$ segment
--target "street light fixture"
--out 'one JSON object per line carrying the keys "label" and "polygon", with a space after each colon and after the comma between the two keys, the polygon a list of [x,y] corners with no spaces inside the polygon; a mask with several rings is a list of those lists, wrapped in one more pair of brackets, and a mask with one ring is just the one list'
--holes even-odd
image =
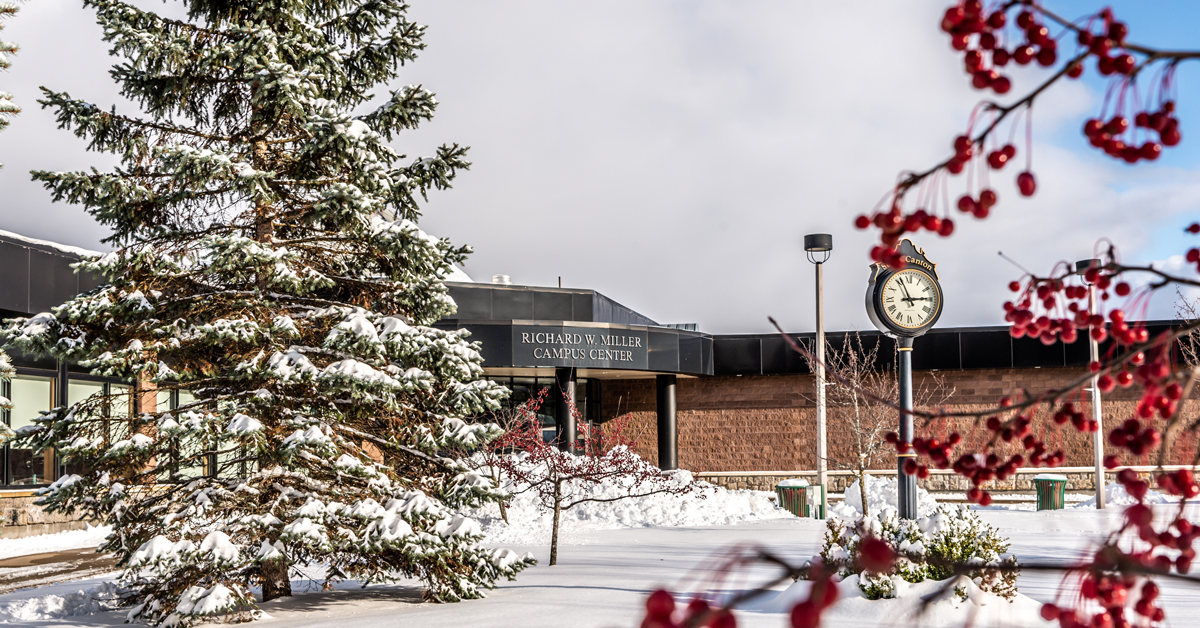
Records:
{"label": "street light fixture", "polygon": [[831,234],[810,234],[804,236],[804,247],[808,260],[815,265],[816,285],[816,377],[815,381],[817,421],[817,483],[822,487],[819,513],[823,518],[826,510],[825,496],[827,483],[826,416],[825,381],[825,343],[823,321],[824,317],[823,306],[823,264],[830,258],[833,247],[833,239]]}
{"label": "street light fixture", "polygon": [[[1103,465],[1104,449],[1100,391],[1098,385],[1099,372],[1093,374],[1091,381],[1091,387],[1093,419],[1096,423],[1097,427],[1093,440],[1095,472],[1095,496],[1097,509],[1105,509],[1105,487],[1106,483]],[[1089,315],[1096,315],[1096,286],[1084,277],[1085,273],[1092,268],[1101,268],[1102,262],[1098,259],[1079,260],[1075,264],[1075,273],[1081,276],[1088,286],[1088,293],[1089,297],[1088,310]],[[1090,362],[1097,362],[1099,358],[1098,342],[1088,333]]]}

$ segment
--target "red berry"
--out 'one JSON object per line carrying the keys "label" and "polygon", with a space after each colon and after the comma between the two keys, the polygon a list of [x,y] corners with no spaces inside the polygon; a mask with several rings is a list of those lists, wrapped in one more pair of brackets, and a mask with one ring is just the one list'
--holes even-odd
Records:
{"label": "red berry", "polygon": [[1123,297],[1127,296],[1131,292],[1131,288],[1128,283],[1122,282],[1116,285],[1114,290],[1117,296]]}
{"label": "red berry", "polygon": [[947,170],[952,174],[956,175],[962,172],[965,166],[965,162],[960,160],[956,157],[951,159],[947,164]]}
{"label": "red berry", "polygon": [[1021,288],[1021,284],[1017,281],[1013,281],[1008,284],[1010,291],[1015,292],[1019,292]]}
{"label": "red berry", "polygon": [[1107,374],[1104,374],[1097,378],[1097,385],[1101,392],[1107,393],[1112,391],[1115,386],[1115,382],[1111,376]]}
{"label": "red berry", "polygon": [[1122,44],[1128,33],[1128,27],[1123,23],[1114,21],[1109,25],[1108,34],[1108,38],[1115,42],[1119,45]]}
{"label": "red berry", "polygon": [[976,202],[970,195],[964,195],[957,201],[957,206],[960,211],[967,213],[973,212],[976,207]]}
{"label": "red berry", "polygon": [[867,536],[861,543],[859,547],[859,559],[862,567],[867,571],[877,573],[885,573],[890,570],[896,559],[896,554],[884,541],[872,536]]}
{"label": "red berry", "polygon": [[1200,223],[1193,223],[1187,227],[1186,230],[1189,233],[1195,234],[1200,233]]}
{"label": "red berry", "polygon": [[790,624],[792,628],[817,628],[821,620],[821,612],[817,608],[815,603],[811,600],[807,600],[798,604],[791,610],[790,617]]}
{"label": "red berry", "polygon": [[735,617],[728,609],[721,609],[714,614],[707,625],[712,628],[737,628],[737,622]]}
{"label": "red berry", "polygon": [[984,32],[980,34],[979,43],[980,48],[984,50],[993,50],[996,44],[996,39],[994,34],[990,32]]}
{"label": "red berry", "polygon": [[949,32],[963,20],[966,14],[960,6],[953,6],[953,7],[947,8],[943,16],[942,26],[943,30]]}
{"label": "red berry", "polygon": [[983,219],[987,218],[990,212],[990,208],[986,206],[977,204],[972,214],[978,219]]}
{"label": "red berry", "polygon": [[981,207],[985,207],[989,208],[995,205],[998,199],[996,192],[990,189],[985,189],[980,192],[980,196],[977,205]]}
{"label": "red berry", "polygon": [[1058,607],[1054,604],[1046,603],[1041,607],[1041,616],[1048,621],[1053,621],[1059,618],[1060,612]]}
{"label": "red berry", "polygon": [[1115,116],[1106,124],[1104,130],[1111,135],[1115,136],[1119,135],[1128,129],[1129,123],[1125,117],[1121,116]]}
{"label": "red berry", "polygon": [[1022,195],[1028,197],[1034,194],[1037,186],[1035,176],[1030,172],[1026,171],[1019,174],[1016,181],[1019,190]]}
{"label": "red berry", "polygon": [[1004,76],[1000,76],[994,81],[992,83],[991,87],[995,93],[1003,95],[1009,92],[1012,86],[1011,80]]}
{"label": "red berry", "polygon": [[1162,144],[1166,146],[1176,146],[1181,140],[1181,134],[1177,128],[1171,128],[1163,131],[1160,137]]}
{"label": "red berry", "polygon": [[951,44],[952,48],[958,51],[966,50],[969,44],[969,35],[965,34],[957,34],[951,36]]}
{"label": "red berry", "polygon": [[1084,135],[1090,138],[1098,135],[1104,131],[1104,125],[1099,119],[1089,119],[1085,124],[1083,128]]}
{"label": "red berry", "polygon": [[1167,116],[1160,112],[1157,112],[1149,114],[1147,127],[1160,132],[1166,127]]}
{"label": "red berry", "polygon": [[967,70],[973,72],[977,70],[981,67],[983,60],[982,53],[978,50],[968,50],[964,56],[964,62]]}
{"label": "red berry", "polygon": [[668,619],[674,611],[675,607],[675,602],[672,594],[665,590],[660,589],[655,591],[647,598],[646,605],[647,613],[648,617],[658,619]]}
{"label": "red berry", "polygon": [[1083,71],[1083,67],[1081,63],[1077,62],[1072,62],[1068,68],[1067,72],[1067,76],[1073,79],[1078,78],[1082,75]]}
{"label": "red berry", "polygon": [[1113,58],[1105,56],[1099,56],[1097,63],[1097,68],[1100,73],[1105,76],[1113,74],[1115,70],[1115,64]]}
{"label": "red berry", "polygon": [[952,234],[955,226],[953,220],[947,217],[941,220],[941,224],[938,232],[940,236],[946,237]]}
{"label": "red berry", "polygon": [[1007,65],[1011,58],[1011,56],[1009,52],[1003,48],[994,48],[992,55],[992,62],[994,66],[1001,67]]}
{"label": "red berry", "polygon": [[993,151],[988,156],[988,162],[992,169],[1001,169],[1007,162],[1009,158],[1003,151]]}
{"label": "red berry", "polygon": [[857,229],[865,229],[869,227],[871,223],[870,219],[864,215],[859,215],[855,220],[855,225]]}
{"label": "red berry", "polygon": [[1156,160],[1161,155],[1162,147],[1160,144],[1153,142],[1145,142],[1139,150],[1140,158],[1151,161]]}
{"label": "red berry", "polygon": [[1034,48],[1031,46],[1023,46],[1017,48],[1013,53],[1013,60],[1020,65],[1026,65],[1032,61],[1036,54]]}
{"label": "red berry", "polygon": [[1001,29],[1006,25],[1007,19],[1006,12],[999,10],[991,14],[988,18],[987,22],[990,27],[994,29]]}
{"label": "red berry", "polygon": [[1037,54],[1037,60],[1039,64],[1044,67],[1052,66],[1057,60],[1057,54],[1055,49],[1050,47],[1042,47]]}
{"label": "red berry", "polygon": [[1017,26],[1022,29],[1028,29],[1035,24],[1034,16],[1030,11],[1024,10],[1019,13],[1016,20]]}
{"label": "red berry", "polygon": [[1131,74],[1136,66],[1136,62],[1133,56],[1128,54],[1123,54],[1115,58],[1114,65],[1114,69],[1117,73],[1126,74]]}

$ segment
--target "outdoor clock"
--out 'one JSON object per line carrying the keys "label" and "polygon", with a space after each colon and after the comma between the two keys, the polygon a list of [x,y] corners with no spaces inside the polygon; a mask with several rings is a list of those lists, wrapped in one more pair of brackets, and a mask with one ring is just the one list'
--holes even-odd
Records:
{"label": "outdoor clock", "polygon": [[900,337],[917,337],[928,331],[937,321],[942,311],[943,295],[934,264],[927,259],[922,250],[918,250],[907,238],[900,242],[897,249],[906,263],[903,269],[897,270],[881,264],[873,264],[866,294],[866,309],[873,324],[884,333]]}

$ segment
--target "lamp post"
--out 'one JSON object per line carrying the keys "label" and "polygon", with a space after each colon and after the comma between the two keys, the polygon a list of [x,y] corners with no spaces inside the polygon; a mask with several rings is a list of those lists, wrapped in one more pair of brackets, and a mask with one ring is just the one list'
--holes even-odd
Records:
{"label": "lamp post", "polygon": [[826,510],[825,497],[825,488],[827,483],[826,418],[825,382],[825,343],[823,323],[823,265],[831,256],[833,241],[831,234],[809,234],[804,237],[804,247],[808,260],[815,265],[816,315],[816,370],[815,377],[817,424],[817,483],[822,486],[819,512],[823,518]]}
{"label": "lamp post", "polygon": [[[1092,375],[1091,384],[1092,406],[1093,418],[1097,425],[1093,440],[1095,473],[1095,496],[1097,509],[1105,509],[1105,475],[1103,465],[1104,450],[1100,391],[1098,387],[1099,372]],[[1087,270],[1093,267],[1099,268],[1102,262],[1098,259],[1079,260],[1075,264],[1075,271],[1088,284],[1088,309],[1089,315],[1096,315],[1096,288],[1093,282],[1088,282],[1084,276]],[[1090,361],[1097,362],[1099,358],[1098,342],[1088,333]]]}

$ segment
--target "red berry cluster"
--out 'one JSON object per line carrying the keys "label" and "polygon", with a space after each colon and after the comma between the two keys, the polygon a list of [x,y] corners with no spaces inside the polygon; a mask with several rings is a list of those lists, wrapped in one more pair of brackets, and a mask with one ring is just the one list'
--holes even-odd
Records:
{"label": "red berry cluster", "polygon": [[[1062,608],[1054,604],[1044,604],[1041,610],[1041,616],[1048,621],[1058,621],[1060,628],[1127,628],[1137,621],[1126,617],[1128,599],[1136,594],[1138,580],[1134,576],[1105,572],[1085,572],[1080,583],[1080,594],[1083,599],[1098,603],[1102,609],[1094,613]],[[1140,588],[1140,595],[1132,611],[1152,623],[1162,622],[1165,617],[1164,611],[1154,605],[1159,595],[1159,587],[1152,581],[1146,580]]]}
{"label": "red berry cluster", "polygon": [[[1021,298],[1015,303],[1010,301],[1003,304],[1006,321],[1012,323],[1010,334],[1015,338],[1027,337],[1039,339],[1048,346],[1059,340],[1069,344],[1078,340],[1078,330],[1087,330],[1090,337],[1101,343],[1110,335],[1120,344],[1127,345],[1147,342],[1149,334],[1142,326],[1129,326],[1121,309],[1115,309],[1110,314],[1111,326],[1106,329],[1104,316],[1089,313],[1087,301],[1088,289],[1083,286],[1068,286],[1062,278],[1031,278]],[[1133,289],[1127,282],[1113,283],[1113,276],[1098,268],[1091,268],[1083,275],[1087,282],[1095,284],[1101,292],[1100,300],[1110,299],[1109,287],[1117,297],[1127,297]],[[1022,292],[1023,287],[1020,282],[1014,281],[1009,284],[1010,291]],[[1035,300],[1047,312],[1039,316],[1033,310]],[[1061,298],[1066,304],[1067,314],[1057,308]],[[1057,310],[1062,316],[1053,316]]]}
{"label": "red berry cluster", "polygon": [[1184,497],[1190,499],[1200,495],[1200,486],[1196,482],[1195,477],[1192,471],[1187,469],[1180,469],[1172,473],[1164,472],[1157,476],[1156,480],[1159,487],[1170,494]]}
{"label": "red berry cluster", "polygon": [[953,220],[948,217],[942,218],[923,209],[919,209],[905,217],[898,205],[894,205],[888,212],[876,212],[873,216],[859,215],[855,220],[856,229],[865,229],[873,225],[881,229],[883,245],[872,247],[871,257],[874,262],[884,264],[894,268],[903,268],[904,264],[903,255],[893,249],[905,233],[913,233],[925,230],[935,233],[944,237],[952,234],[955,227]]}
{"label": "red berry cluster", "polygon": [[[1174,102],[1165,101],[1158,112],[1150,113],[1143,111],[1135,115],[1133,128],[1127,118],[1118,114],[1106,121],[1091,119],[1084,123],[1083,131],[1093,146],[1100,148],[1111,157],[1123,160],[1131,164],[1143,160],[1154,161],[1160,156],[1163,146],[1176,146],[1181,140],[1181,134],[1178,127],[1178,119],[1171,115],[1174,111]],[[1158,141],[1146,140],[1138,146],[1135,128],[1142,128],[1158,132]]]}
{"label": "red berry cluster", "polygon": [[1137,66],[1135,58],[1123,49],[1128,32],[1127,25],[1115,19],[1110,9],[1105,8],[1098,15],[1099,20],[1093,20],[1100,28],[1093,32],[1091,24],[1079,31],[1077,37],[1078,44],[1090,54],[1097,57],[1097,70],[1104,76],[1116,74],[1125,75],[1136,74]]}
{"label": "red berry cluster", "polygon": [[1055,412],[1052,418],[1055,423],[1059,425],[1064,425],[1069,423],[1076,429],[1081,432],[1085,432],[1089,433],[1098,431],[1099,427],[1096,421],[1088,418],[1071,402],[1066,402],[1059,410]]}
{"label": "red berry cluster", "polygon": [[951,36],[951,47],[958,51],[962,51],[965,69],[971,77],[972,86],[977,89],[990,89],[999,94],[1007,94],[1013,86],[1009,78],[1001,74],[998,68],[1004,67],[1011,61],[1023,66],[1034,61],[1043,66],[1052,66],[1057,60],[1057,41],[1050,36],[1048,28],[1030,10],[1023,10],[1017,15],[1016,24],[1024,36],[1023,41],[1009,50],[1003,44],[1007,22],[1006,5],[987,16],[980,0],[966,0],[946,9],[940,27]]}
{"label": "red berry cluster", "polygon": [[[1159,596],[1159,588],[1153,581],[1140,579],[1131,574],[1138,572],[1168,573],[1173,569],[1183,576],[1189,572],[1196,555],[1193,545],[1200,536],[1200,530],[1183,517],[1178,517],[1160,533],[1153,528],[1154,513],[1151,508],[1140,501],[1149,489],[1149,483],[1140,479],[1133,470],[1126,469],[1118,473],[1117,480],[1140,502],[1126,509],[1124,530],[1135,532],[1147,547],[1137,552],[1126,552],[1116,545],[1111,543],[1097,550],[1091,563],[1080,574],[1079,593],[1083,603],[1092,603],[1100,607],[1099,612],[1063,608],[1055,604],[1044,604],[1040,614],[1048,621],[1057,620],[1061,628],[1129,627],[1133,624],[1158,624],[1164,620],[1166,614],[1154,604]],[[1191,471],[1159,474],[1159,486],[1177,488],[1180,495],[1200,493]],[[1138,598],[1132,612],[1144,619],[1126,617],[1129,600],[1137,594]],[[1177,553],[1174,559],[1162,552],[1163,548]]]}
{"label": "red berry cluster", "polygon": [[703,599],[693,599],[681,612],[677,612],[677,605],[674,597],[669,591],[659,589],[650,594],[646,602],[646,614],[641,624],[641,628],[736,628],[738,622],[730,610],[722,608],[714,609]]}
{"label": "red berry cluster", "polygon": [[[818,628],[823,612],[837,601],[840,593],[832,578],[837,569],[827,569],[822,563],[817,563],[810,568],[808,577],[812,582],[808,599],[801,602],[794,606],[790,614],[790,627],[795,628]],[[871,553],[872,557],[878,554],[871,542],[874,537],[867,537],[860,546],[860,555],[865,551]],[[890,560],[896,559],[893,553]]]}

